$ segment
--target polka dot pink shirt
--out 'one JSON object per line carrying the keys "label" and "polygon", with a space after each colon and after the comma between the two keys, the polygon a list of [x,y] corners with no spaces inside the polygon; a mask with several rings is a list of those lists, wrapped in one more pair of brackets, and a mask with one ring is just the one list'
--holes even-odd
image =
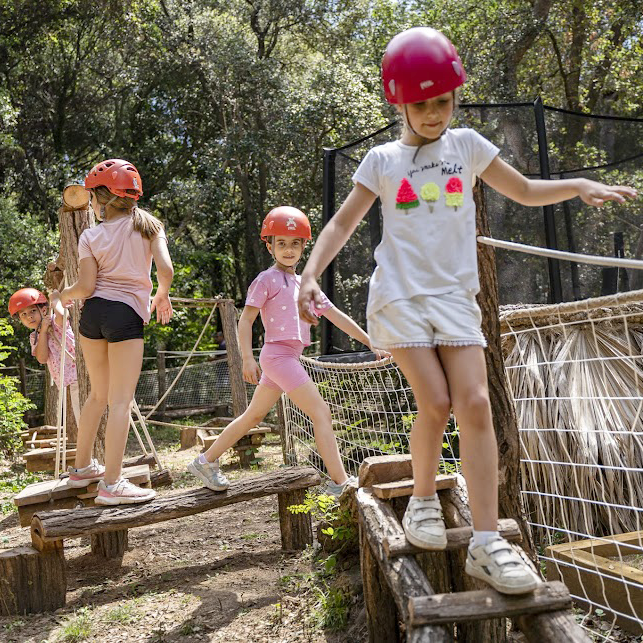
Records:
{"label": "polka dot pink shirt", "polygon": [[[258,275],[249,287],[245,305],[259,308],[265,332],[265,343],[287,341],[299,341],[305,346],[310,345],[310,324],[299,318],[297,303],[301,280],[301,276],[286,273],[272,266]],[[319,308],[311,304],[311,311],[317,316],[323,315],[325,311],[334,306],[322,292],[322,304]]]}
{"label": "polka dot pink shirt", "polygon": [[[60,362],[62,350],[62,329],[55,323],[55,316],[52,315],[52,322],[48,332],[48,358],[47,365],[50,373],[57,387],[59,387],[60,371]],[[72,383],[77,381],[77,375],[75,359],[75,336],[68,321],[66,332],[66,347],[69,354],[66,356],[64,378],[64,385],[67,386]],[[30,336],[32,355],[35,355],[35,349],[37,341],[37,335],[34,330]]]}

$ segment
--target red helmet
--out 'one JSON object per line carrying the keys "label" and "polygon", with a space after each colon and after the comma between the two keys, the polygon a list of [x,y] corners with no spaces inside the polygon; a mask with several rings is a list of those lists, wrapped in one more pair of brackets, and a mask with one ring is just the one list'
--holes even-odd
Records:
{"label": "red helmet", "polygon": [[33,288],[24,288],[15,292],[9,299],[8,309],[11,316],[24,309],[33,305],[46,304],[48,301],[45,295],[39,291]]}
{"label": "red helmet", "polygon": [[128,197],[137,200],[143,194],[142,187],[142,180],[135,166],[127,161],[120,159],[109,159],[98,164],[92,168],[85,179],[84,186],[88,189],[104,186],[114,194],[121,197]]}
{"label": "red helmet", "polygon": [[447,37],[437,30],[426,27],[416,27],[397,34],[388,44],[382,60],[382,78],[386,100],[392,104],[417,103],[454,90],[466,82],[466,74],[456,49]]}
{"label": "red helmet", "polygon": [[310,223],[307,217],[303,212],[296,208],[288,206],[278,206],[270,211],[266,216],[263,222],[261,232],[261,239],[265,241],[271,236],[284,236],[304,238],[308,240],[312,240],[311,228]]}

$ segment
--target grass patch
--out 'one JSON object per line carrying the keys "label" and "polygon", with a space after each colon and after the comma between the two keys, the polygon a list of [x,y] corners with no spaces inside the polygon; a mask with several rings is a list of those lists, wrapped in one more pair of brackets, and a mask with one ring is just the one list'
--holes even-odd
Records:
{"label": "grass patch", "polygon": [[108,612],[105,618],[109,623],[129,624],[135,621],[136,617],[134,605],[130,603],[126,603],[126,604],[118,606]]}
{"label": "grass patch", "polygon": [[86,607],[80,609],[62,628],[56,640],[66,643],[78,643],[87,640],[92,632],[90,610]]}

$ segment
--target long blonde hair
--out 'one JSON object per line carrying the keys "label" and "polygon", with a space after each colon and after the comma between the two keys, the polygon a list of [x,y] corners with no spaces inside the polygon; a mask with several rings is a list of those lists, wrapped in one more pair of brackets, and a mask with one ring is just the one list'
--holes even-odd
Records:
{"label": "long blonde hair", "polygon": [[163,229],[163,225],[160,220],[148,212],[140,208],[136,205],[137,201],[132,198],[116,196],[107,188],[103,186],[99,186],[91,190],[95,195],[101,207],[101,220],[104,215],[105,210],[108,206],[120,211],[128,211],[131,213],[133,228],[141,234],[145,239],[154,239]]}

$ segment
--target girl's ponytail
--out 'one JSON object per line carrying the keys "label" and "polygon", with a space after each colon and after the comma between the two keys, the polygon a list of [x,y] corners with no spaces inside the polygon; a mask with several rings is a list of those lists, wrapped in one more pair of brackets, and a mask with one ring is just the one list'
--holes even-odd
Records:
{"label": "girl's ponytail", "polygon": [[161,221],[148,212],[135,206],[132,209],[132,214],[133,228],[141,234],[145,239],[154,239],[163,229],[163,225]]}

